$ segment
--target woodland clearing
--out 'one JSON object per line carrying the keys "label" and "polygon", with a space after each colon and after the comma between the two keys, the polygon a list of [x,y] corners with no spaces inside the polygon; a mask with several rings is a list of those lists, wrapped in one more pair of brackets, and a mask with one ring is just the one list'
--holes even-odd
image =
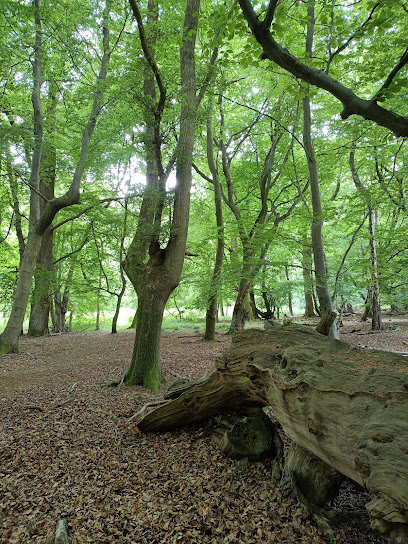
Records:
{"label": "woodland clearing", "polygon": [[[364,506],[370,496],[351,485],[345,485],[332,506],[336,512],[336,523],[331,534],[326,534],[305,518],[295,502],[282,495],[272,482],[269,461],[246,463],[224,458],[200,427],[182,429],[171,433],[141,434],[130,417],[147,403],[161,399],[167,385],[175,379],[174,374],[195,377],[201,376],[229,343],[230,337],[218,333],[216,343],[203,343],[200,335],[183,330],[163,333],[161,345],[162,365],[168,381],[156,395],[138,386],[105,387],[109,383],[122,378],[127,367],[133,344],[134,331],[127,330],[114,335],[104,331],[71,333],[38,338],[23,338],[20,345],[22,353],[2,356],[0,360],[0,542],[14,544],[54,543],[55,522],[62,517],[67,519],[72,544],[92,542],[147,543],[221,543],[225,542],[250,543],[379,544],[388,540],[370,529]],[[345,319],[341,339],[370,347],[401,352],[408,351],[408,316],[384,316],[384,331],[369,334],[370,324],[360,322],[354,317]]]}

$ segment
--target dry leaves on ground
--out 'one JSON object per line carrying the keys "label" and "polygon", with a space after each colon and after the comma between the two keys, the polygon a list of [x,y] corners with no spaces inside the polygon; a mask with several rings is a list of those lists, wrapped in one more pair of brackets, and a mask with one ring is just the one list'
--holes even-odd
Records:
{"label": "dry leaves on ground", "polygon": [[[386,542],[380,536],[370,531],[362,503],[368,498],[346,487],[335,505],[339,524],[331,535],[324,534],[304,517],[296,503],[281,496],[272,482],[269,460],[243,465],[224,457],[198,429],[187,429],[159,435],[143,434],[126,420],[146,403],[161,397],[138,387],[106,388],[106,384],[121,378],[129,363],[134,336],[134,331],[123,331],[116,335],[105,332],[85,332],[35,339],[21,339],[22,354],[2,356],[0,364],[0,542],[12,544],[53,543],[56,519],[67,517],[72,544],[91,543],[230,543],[364,544]],[[164,333],[162,340],[162,363],[169,380],[173,380],[171,371],[181,375],[200,376],[228,344],[230,338],[220,335],[218,343],[203,343],[199,337],[185,333]]]}

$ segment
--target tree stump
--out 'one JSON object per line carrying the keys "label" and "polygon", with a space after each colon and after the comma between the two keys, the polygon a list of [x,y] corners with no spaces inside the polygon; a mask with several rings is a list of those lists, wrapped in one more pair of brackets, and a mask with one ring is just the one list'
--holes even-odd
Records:
{"label": "tree stump", "polygon": [[290,439],[336,471],[366,487],[376,497],[367,507],[373,524],[381,529],[394,530],[408,538],[408,361],[398,354],[365,348],[328,338],[307,327],[291,324],[266,330],[248,330],[236,334],[228,351],[216,361],[213,371],[176,398],[164,404],[144,417],[139,423],[139,429],[147,431],[162,431],[198,422],[242,405],[270,406],[275,417]]}

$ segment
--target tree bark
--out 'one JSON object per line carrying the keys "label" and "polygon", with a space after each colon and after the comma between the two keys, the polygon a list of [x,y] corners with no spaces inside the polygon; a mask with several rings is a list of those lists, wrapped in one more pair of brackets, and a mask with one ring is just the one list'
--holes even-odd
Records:
{"label": "tree bark", "polygon": [[[170,295],[179,283],[184,260],[188,227],[192,173],[192,160],[195,126],[196,111],[198,104],[196,92],[195,60],[194,55],[200,0],[187,0],[185,11],[182,45],[180,51],[180,66],[182,103],[179,135],[176,154],[176,183],[173,213],[167,246],[162,249],[160,241],[162,214],[164,199],[159,198],[164,189],[167,175],[161,162],[161,151],[162,139],[160,133],[161,116],[166,98],[166,92],[161,75],[154,58],[154,43],[145,38],[143,22],[137,5],[134,0],[129,1],[137,21],[144,54],[154,77],[146,73],[145,80],[145,91],[153,102],[155,97],[154,81],[159,89],[159,98],[156,107],[154,131],[149,124],[145,136],[149,145],[145,146],[148,171],[146,191],[143,200],[137,229],[124,262],[124,268],[138,295],[138,304],[135,342],[131,365],[123,380],[130,385],[143,385],[156,391],[164,377],[161,369],[159,349],[163,314],[166,303]],[[150,2],[148,23],[158,10]],[[154,201],[151,193],[158,189],[159,199]],[[154,163],[148,148],[155,150]]]}
{"label": "tree bark", "polygon": [[[157,392],[161,384],[165,379],[161,368],[160,359],[160,348],[161,328],[164,310],[167,301],[170,293],[165,293],[159,292],[155,289],[150,288],[149,290],[145,289],[138,297],[137,322],[135,342],[130,366],[125,376],[124,381],[131,385],[135,384],[140,385]],[[149,286],[154,285],[152,281],[146,284]]]}
{"label": "tree bark", "polygon": [[343,475],[366,487],[376,497],[367,506],[372,522],[388,530],[396,530],[408,537],[408,448],[406,443],[408,402],[406,372],[408,368],[406,358],[393,353],[363,348],[328,338],[307,327],[292,324],[265,331],[257,330],[244,331],[235,335],[230,348],[204,377],[192,384],[176,399],[163,403],[160,407],[143,417],[137,426],[144,431],[164,431],[195,423],[240,405],[270,406],[275,417],[291,440]]}
{"label": "tree bark", "polygon": [[212,122],[212,115],[210,114],[207,121],[207,160],[212,177],[213,186],[217,232],[217,246],[214,267],[210,283],[209,292],[208,305],[206,313],[206,326],[204,336],[204,340],[209,341],[214,341],[215,337],[215,327],[217,319],[218,299],[218,292],[224,254],[225,241],[224,236],[224,229],[221,186],[217,169],[214,160]]}
{"label": "tree bark", "polygon": [[315,317],[313,298],[313,287],[311,271],[312,267],[312,261],[311,248],[307,242],[307,238],[306,236],[305,245],[302,250],[302,265],[303,283],[305,303],[305,308],[304,317]]}
{"label": "tree bark", "polygon": [[290,284],[290,280],[288,267],[289,266],[285,265],[285,273],[286,279],[288,283],[288,305],[289,315],[291,316],[295,315],[293,314],[292,301],[292,289]]}
{"label": "tree bark", "polygon": [[[320,310],[322,315],[329,311],[333,311],[333,305],[328,286],[327,276],[326,261],[324,251],[322,232],[323,221],[318,170],[311,133],[311,112],[310,95],[308,94],[302,99],[303,111],[303,141],[307,159],[312,203],[313,214],[311,232],[315,271],[316,281],[316,290],[319,301]],[[312,56],[314,27],[315,22],[314,15],[314,0],[308,4],[307,10],[309,21],[306,40],[306,54],[310,57]],[[335,321],[332,326],[330,334],[334,338],[339,338],[339,331],[337,322]]]}
{"label": "tree bark", "polygon": [[0,354],[18,352],[18,341],[21,333],[29,297],[31,289],[32,279],[41,243],[41,236],[32,231],[28,236],[24,253],[20,266],[19,274],[11,312],[6,327],[0,337]]}
{"label": "tree bark", "polygon": [[[50,225],[45,231],[42,237],[41,244],[36,267],[34,271],[34,288],[32,299],[28,332],[29,336],[41,336],[49,333],[49,319],[53,265],[53,230]],[[55,147],[49,142],[45,141],[43,147],[45,151],[42,153],[40,171],[40,180],[39,185],[40,193],[48,200],[54,199],[54,195],[56,171],[56,154]],[[51,136],[55,129],[55,112],[57,100],[57,91],[50,91],[50,97],[51,105],[48,109],[51,120],[52,127],[47,136]],[[45,206],[45,202],[42,198],[39,203],[40,207],[40,214],[44,212]],[[55,87],[51,82],[50,86]]]}
{"label": "tree bark", "polygon": [[69,289],[65,288],[62,297],[61,295],[61,291],[59,288],[54,291],[54,316],[53,333],[62,333],[66,331],[66,316],[69,299]]}
{"label": "tree bark", "polygon": [[100,304],[100,299],[101,279],[101,275],[99,275],[99,283],[96,295],[96,316],[95,329],[96,331],[100,330],[100,315],[101,311]]}
{"label": "tree bark", "polygon": [[248,293],[252,285],[252,281],[245,278],[242,278],[239,283],[238,292],[236,300],[233,311],[230,327],[228,334],[232,334],[236,332],[244,329],[245,323],[248,319],[249,314],[248,309]]}
{"label": "tree bark", "polygon": [[29,323],[28,336],[41,336],[49,333],[49,323],[50,303],[53,265],[52,252],[53,235],[52,230],[48,229],[42,238],[40,250],[36,265],[34,272],[34,277],[35,285],[32,300]]}
{"label": "tree bark", "polygon": [[332,325],[336,318],[336,313],[332,311],[328,311],[322,315],[320,320],[317,326],[316,327],[316,331],[323,335],[328,336],[330,332]]}

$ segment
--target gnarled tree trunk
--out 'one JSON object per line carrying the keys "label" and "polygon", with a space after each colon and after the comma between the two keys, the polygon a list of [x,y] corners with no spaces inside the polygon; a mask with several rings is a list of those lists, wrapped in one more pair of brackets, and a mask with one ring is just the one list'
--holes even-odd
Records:
{"label": "gnarled tree trunk", "polygon": [[[146,109],[145,147],[147,182],[136,232],[128,251],[123,266],[138,295],[138,305],[135,344],[131,363],[124,379],[128,385],[143,385],[157,391],[163,376],[160,363],[159,348],[163,311],[168,298],[180,281],[185,253],[188,227],[196,110],[202,97],[196,95],[195,54],[195,44],[200,6],[200,0],[186,0],[182,45],[180,49],[180,69],[182,106],[180,120],[180,133],[175,154],[176,170],[176,184],[173,211],[168,242],[162,248],[162,218],[165,201],[165,184],[170,171],[164,167],[161,161],[161,146],[163,142],[160,128],[161,116],[166,100],[166,92],[160,71],[155,61],[155,31],[158,27],[158,10],[154,1],[149,1],[147,22],[153,32],[147,39],[137,2],[129,1],[137,21],[144,54],[149,66],[144,79],[144,92],[156,109],[154,116],[150,107]],[[160,96],[156,102],[156,85]]]}

